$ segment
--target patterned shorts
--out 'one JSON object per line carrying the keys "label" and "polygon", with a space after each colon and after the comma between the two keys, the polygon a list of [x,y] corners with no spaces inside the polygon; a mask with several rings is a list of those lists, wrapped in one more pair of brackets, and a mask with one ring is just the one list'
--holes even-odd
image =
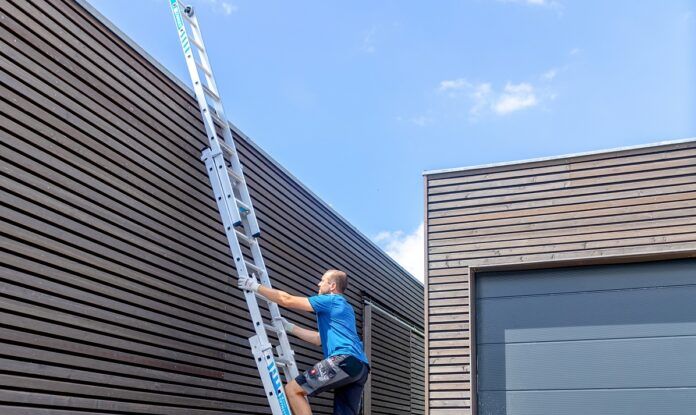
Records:
{"label": "patterned shorts", "polygon": [[334,414],[357,414],[360,408],[362,391],[370,370],[368,365],[355,357],[350,355],[335,355],[320,361],[311,368],[296,378],[297,383],[307,392],[308,396],[314,396],[328,390],[334,390]]}

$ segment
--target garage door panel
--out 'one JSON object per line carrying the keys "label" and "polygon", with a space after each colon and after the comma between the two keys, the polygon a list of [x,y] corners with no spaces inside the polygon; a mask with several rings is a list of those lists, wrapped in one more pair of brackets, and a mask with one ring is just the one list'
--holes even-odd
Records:
{"label": "garage door panel", "polygon": [[692,415],[696,406],[696,259],[646,263],[579,267],[563,269],[480,273],[476,276],[477,397],[480,415],[506,414],[651,415]]}
{"label": "garage door panel", "polygon": [[533,391],[483,392],[479,394],[479,415],[599,415],[623,415],[627,414],[636,415],[682,415],[693,414],[686,408],[696,408],[696,389],[677,389],[637,389],[632,390],[628,389],[565,391]]}
{"label": "garage door panel", "polygon": [[587,267],[565,268],[508,272],[496,272],[486,273],[486,278],[477,278],[476,298],[482,298],[574,292],[589,290],[608,290],[632,288],[654,287],[659,279],[659,286],[696,284],[696,260],[692,259],[670,261],[668,274],[664,269],[665,265],[658,262],[615,265],[592,267],[592,272],[588,272]]}
{"label": "garage door panel", "polygon": [[[478,375],[479,391],[492,390],[582,389],[614,388],[691,387],[696,387],[696,336],[682,337],[557,342],[483,345],[478,348],[478,366],[484,369]],[[678,360],[673,356],[682,356]]]}
{"label": "garage door panel", "polygon": [[517,342],[662,336],[696,335],[696,285],[577,293],[483,299],[479,300],[477,308],[478,342],[483,343]]}

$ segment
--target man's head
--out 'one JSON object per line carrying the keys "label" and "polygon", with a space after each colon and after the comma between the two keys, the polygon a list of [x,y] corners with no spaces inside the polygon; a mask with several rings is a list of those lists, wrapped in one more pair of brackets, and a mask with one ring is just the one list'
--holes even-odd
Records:
{"label": "man's head", "polygon": [[333,269],[325,272],[323,275],[321,280],[318,284],[319,289],[318,292],[320,294],[330,294],[343,293],[347,289],[348,283],[348,277],[346,273],[342,271]]}

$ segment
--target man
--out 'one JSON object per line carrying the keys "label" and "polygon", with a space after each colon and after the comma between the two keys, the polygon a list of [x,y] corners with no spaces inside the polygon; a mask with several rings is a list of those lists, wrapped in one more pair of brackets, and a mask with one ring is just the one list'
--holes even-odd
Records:
{"label": "man", "polygon": [[288,383],[285,390],[294,415],[312,415],[306,396],[314,396],[326,390],[334,390],[334,415],[358,415],[360,408],[362,391],[369,372],[369,365],[361,342],[357,334],[354,311],[344,296],[348,283],[348,278],[345,272],[337,270],[327,270],[318,284],[318,295],[310,297],[293,296],[285,292],[260,285],[254,277],[240,278],[238,284],[240,289],[254,291],[283,307],[316,313],[319,331],[315,331],[299,327],[284,320],[283,322],[286,332],[315,345],[322,347],[324,358],[307,371]]}

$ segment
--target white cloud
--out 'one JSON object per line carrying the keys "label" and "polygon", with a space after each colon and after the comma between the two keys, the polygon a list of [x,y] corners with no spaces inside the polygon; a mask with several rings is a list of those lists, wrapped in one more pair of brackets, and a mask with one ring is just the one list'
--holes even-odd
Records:
{"label": "white cloud", "polygon": [[[490,82],[474,83],[469,82],[462,78],[441,81],[438,87],[438,92],[444,92],[451,99],[456,102],[461,102],[462,98],[469,106],[469,115],[474,119],[491,112],[498,115],[504,115],[538,105],[541,100],[538,96],[534,86],[530,83],[524,82],[517,84],[507,83],[502,91],[496,91]],[[552,73],[548,72],[541,77],[551,79],[556,75],[555,71]]]}
{"label": "white cloud", "polygon": [[548,81],[553,80],[556,76],[558,72],[557,69],[553,68],[544,73],[541,77],[544,80]]}
{"label": "white cloud", "polygon": [[473,100],[473,104],[469,111],[470,115],[477,116],[481,114],[488,106],[491,99],[492,93],[492,88],[490,83],[481,83],[474,86],[470,95],[471,99]]}
{"label": "white cloud", "polygon": [[233,4],[230,2],[222,0],[204,0],[214,11],[219,12],[225,15],[230,15],[238,10],[238,6]]}
{"label": "white cloud", "polygon": [[493,105],[492,108],[495,112],[502,115],[517,111],[537,105],[539,102],[534,92],[534,87],[528,83],[512,84],[508,83],[505,87],[504,92],[499,97]]}
{"label": "white cloud", "polygon": [[462,78],[451,80],[445,80],[440,82],[439,91],[460,90],[471,86],[472,85]]}
{"label": "white cloud", "polygon": [[378,245],[384,249],[387,254],[419,280],[423,282],[424,276],[424,226],[422,222],[412,233],[405,233],[401,231],[390,232],[386,231],[381,232],[373,238]]}
{"label": "white cloud", "polygon": [[238,8],[237,6],[230,3],[224,2],[222,2],[221,5],[226,15],[227,14],[228,15],[238,10]]}

